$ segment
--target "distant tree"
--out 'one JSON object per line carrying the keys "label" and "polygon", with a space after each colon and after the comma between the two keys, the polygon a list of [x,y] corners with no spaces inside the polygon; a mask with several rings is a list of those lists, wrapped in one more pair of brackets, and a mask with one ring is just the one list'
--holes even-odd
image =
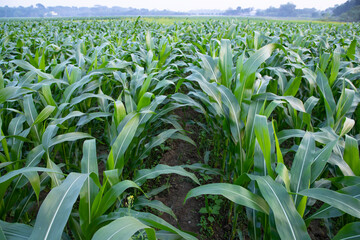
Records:
{"label": "distant tree", "polygon": [[238,8],[237,6],[237,8],[233,10],[234,9],[230,8],[224,12],[224,15],[230,15],[234,16],[238,15],[239,16],[243,16],[250,15],[250,14],[253,10],[253,8],[244,8],[244,9],[239,6]]}
{"label": "distant tree", "polygon": [[279,16],[284,17],[296,17],[295,8],[296,10],[296,5],[289,2],[286,4],[284,4],[280,5],[279,12]]}
{"label": "distant tree", "polygon": [[348,11],[340,15],[340,20],[350,22],[359,22],[360,20],[360,5],[359,5],[352,8]]}
{"label": "distant tree", "polygon": [[37,3],[36,6],[39,10],[40,9],[44,10],[45,8],[45,6],[39,3]]}
{"label": "distant tree", "polygon": [[338,17],[336,18],[343,21],[351,21],[349,22],[356,21],[360,21],[360,0],[350,0],[342,4],[337,6],[332,9],[332,13],[334,17]]}
{"label": "distant tree", "polygon": [[336,16],[340,16],[342,14],[347,12],[360,5],[360,0],[349,0],[343,4],[336,6],[333,10],[333,15]]}

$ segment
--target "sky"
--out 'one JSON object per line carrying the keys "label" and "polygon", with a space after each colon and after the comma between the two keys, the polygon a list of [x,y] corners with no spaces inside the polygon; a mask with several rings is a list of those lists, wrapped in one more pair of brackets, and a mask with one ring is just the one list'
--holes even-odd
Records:
{"label": "sky", "polygon": [[243,8],[253,7],[256,9],[265,9],[271,6],[278,7],[282,4],[286,4],[288,2],[295,4],[299,8],[316,8],[320,10],[324,10],[329,7],[332,7],[336,4],[340,4],[346,2],[346,0],[100,0],[55,0],[0,0],[0,6],[4,6],[6,5],[10,7],[23,6],[27,7],[39,3],[43,4],[45,6],[70,6],[85,7],[83,6],[91,7],[96,5],[100,5],[110,7],[114,6],[139,8],[156,9],[160,10],[165,9],[177,11],[184,11],[200,9],[214,9],[225,10],[231,8],[235,8],[239,6]]}

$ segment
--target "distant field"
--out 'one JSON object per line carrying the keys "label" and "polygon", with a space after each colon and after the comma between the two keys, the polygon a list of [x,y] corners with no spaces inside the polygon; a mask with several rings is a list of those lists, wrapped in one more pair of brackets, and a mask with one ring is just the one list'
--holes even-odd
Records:
{"label": "distant field", "polygon": [[347,24],[308,20],[219,17],[111,17],[105,18],[0,19],[0,239],[95,239],[190,239],[356,239],[360,234],[360,161],[359,153],[360,131],[360,57],[359,52],[360,24]]}

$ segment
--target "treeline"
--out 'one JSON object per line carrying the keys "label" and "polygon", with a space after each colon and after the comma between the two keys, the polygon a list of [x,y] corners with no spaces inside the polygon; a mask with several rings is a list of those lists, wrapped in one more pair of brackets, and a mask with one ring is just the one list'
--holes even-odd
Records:
{"label": "treeline", "polygon": [[291,3],[287,3],[287,4],[280,5],[280,8],[270,7],[268,9],[262,10],[258,10],[256,13],[257,16],[277,17],[281,17],[302,18],[319,18],[322,16],[322,12],[314,8],[312,8],[296,9],[296,5]]}
{"label": "treeline", "polygon": [[118,16],[150,16],[203,15],[215,15],[238,16],[253,16],[268,17],[301,18],[324,18],[345,21],[360,21],[360,0],[350,0],[345,3],[323,11],[312,8],[297,9],[295,4],[289,3],[281,5],[278,8],[274,7],[270,7],[264,10],[256,10],[253,8],[244,8],[238,7],[235,9],[229,9],[225,11],[209,10],[195,10],[188,12],[179,12],[167,10],[154,10],[130,8],[98,6],[90,7],[67,7],[63,6],[47,7],[41,4],[36,4],[36,6],[24,7],[7,7],[9,6],[0,7],[0,17],[85,17]]}
{"label": "treeline", "polygon": [[183,15],[216,15],[239,16],[259,16],[282,17],[292,17],[315,18],[320,17],[320,12],[314,8],[310,9],[296,9],[296,5],[289,3],[280,6],[279,8],[271,7],[265,10],[256,10],[253,8],[244,8],[238,7],[235,9],[229,9],[225,11],[220,11],[198,10],[187,12],[178,12],[166,10],[154,10],[130,8],[98,6],[90,7],[67,7],[63,6],[47,7],[41,4],[36,4],[36,6],[24,7],[7,7],[9,6],[0,7],[0,17],[81,17],[104,16],[127,16],[131,15],[142,16]]}
{"label": "treeline", "polygon": [[151,16],[174,15],[185,15],[185,13],[166,10],[158,10],[138,9],[134,8],[112,7],[110,8],[105,6],[83,7],[68,7],[64,6],[46,7],[41,4],[36,4],[36,6],[24,7],[21,6],[17,7],[0,7],[0,17],[78,17],[113,16],[140,16]]}
{"label": "treeline", "polygon": [[360,0],[350,0],[346,2],[345,3],[335,7],[332,11],[333,12],[333,16],[339,19],[339,20],[348,21],[360,21]]}

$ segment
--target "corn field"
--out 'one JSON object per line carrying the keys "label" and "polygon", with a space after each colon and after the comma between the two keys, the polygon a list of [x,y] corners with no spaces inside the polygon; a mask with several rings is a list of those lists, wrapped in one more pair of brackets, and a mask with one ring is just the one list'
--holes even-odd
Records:
{"label": "corn field", "polygon": [[[140,19],[104,19],[6,20],[0,22],[0,238],[9,240],[70,239],[88,240],[133,239],[215,239],[208,235],[191,233],[162,219],[163,213],[177,219],[169,205],[153,198],[170,187],[157,179],[161,177],[179,175],[196,185],[181,201],[184,206],[193,198],[204,199],[205,216],[222,217],[211,213],[208,198],[215,195],[223,199],[222,208],[231,230],[222,239],[313,239],[308,230],[314,221],[321,221],[329,239],[360,239],[360,166],[359,151],[360,129],[360,57],[359,52],[360,24],[263,21],[234,19],[176,19],[169,23]],[[158,159],[173,141],[182,141],[195,146],[203,162],[174,166],[159,163]],[[178,109],[195,112],[197,117],[192,123],[204,135],[195,142],[177,114]],[[202,178],[212,175],[214,180],[206,183]]]}

